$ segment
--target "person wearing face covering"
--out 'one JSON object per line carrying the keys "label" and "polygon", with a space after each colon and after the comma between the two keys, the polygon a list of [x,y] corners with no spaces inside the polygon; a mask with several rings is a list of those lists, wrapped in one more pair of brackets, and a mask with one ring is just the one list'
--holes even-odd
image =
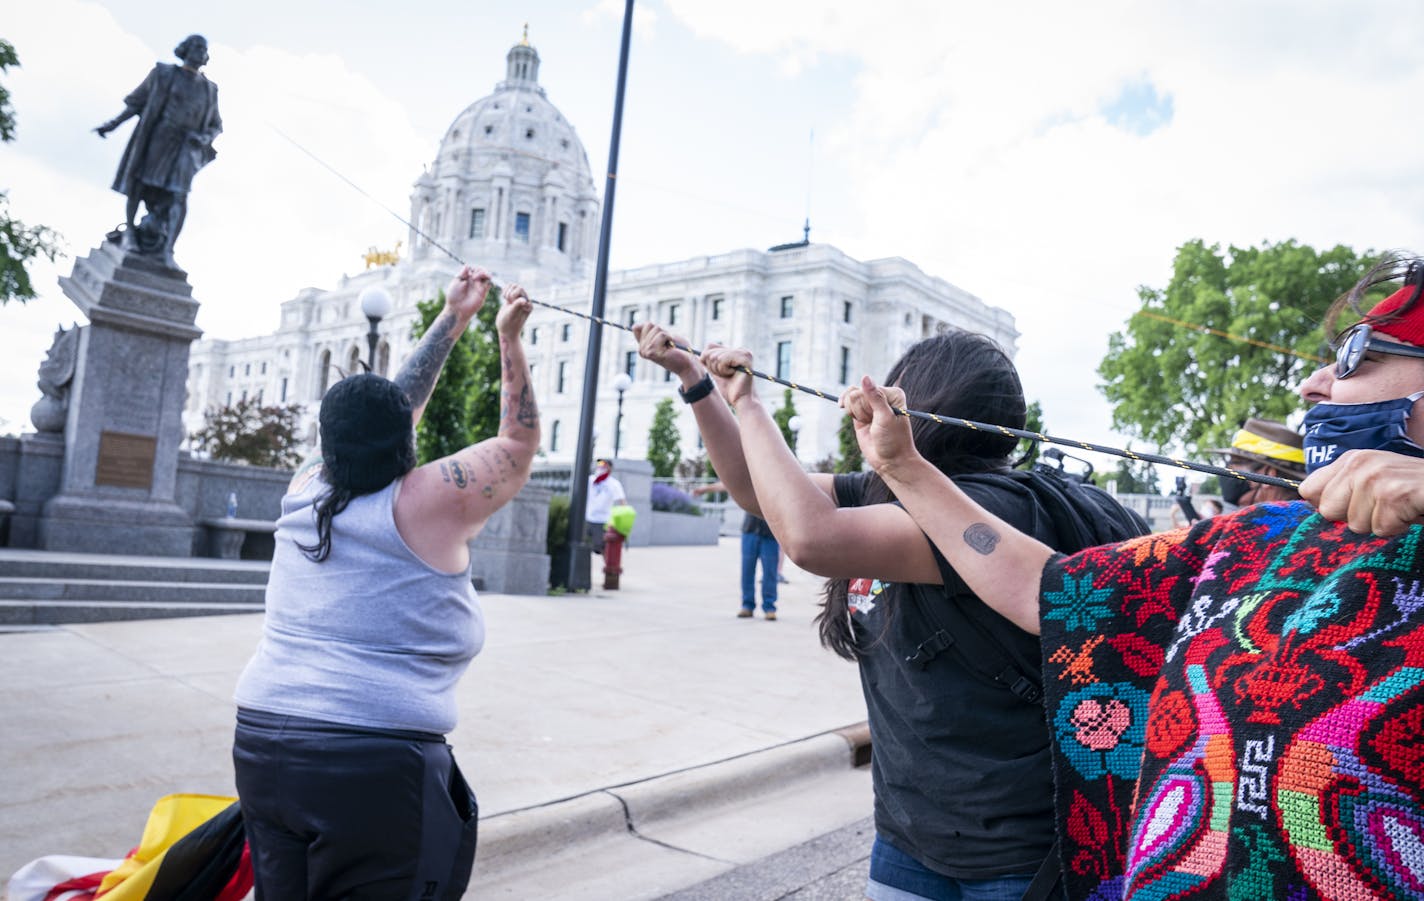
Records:
{"label": "person wearing face covering", "polygon": [[[1251,417],[1234,436],[1230,446],[1210,451],[1225,457],[1225,465],[1234,470],[1259,474],[1299,482],[1306,477],[1303,437],[1284,423]],[[1292,501],[1300,499],[1299,491],[1286,487],[1223,477],[1220,481],[1222,500],[1234,507],[1243,507],[1258,503]]]}
{"label": "person wearing face covering", "polygon": [[606,527],[613,507],[626,504],[626,493],[620,481],[612,476],[613,464],[610,459],[600,458],[595,462],[595,472],[589,477],[585,517],[585,538],[594,553],[603,554]]}
{"label": "person wearing face covering", "polygon": [[[1419,400],[1424,397],[1424,385],[1411,386],[1407,394],[1381,400],[1335,399],[1333,395],[1314,406],[1304,418],[1306,471],[1310,474],[1333,462],[1347,450],[1377,450],[1424,458],[1420,437],[1410,429],[1410,419]],[[1424,318],[1414,312],[1422,284],[1416,284],[1399,290],[1372,308],[1360,321],[1340,335],[1336,341],[1340,379],[1371,368],[1392,357],[1417,361],[1424,357]],[[1418,265],[1410,272],[1410,280],[1424,281],[1424,273]]]}
{"label": "person wearing face covering", "polygon": [[[1329,324],[1347,316],[1353,324],[1335,339],[1336,361],[1312,374],[1300,387],[1307,403],[1302,502],[1254,504],[1196,525],[1063,556],[986,510],[917,454],[906,417],[894,415],[904,393],[866,380],[843,397],[866,460],[973,591],[991,608],[1042,640],[1047,724],[1053,736],[1057,828],[1069,897],[1087,899],[1396,899],[1424,897],[1424,510],[1424,302],[1424,260],[1387,257],[1332,307]],[[1399,288],[1376,303],[1382,286]]]}

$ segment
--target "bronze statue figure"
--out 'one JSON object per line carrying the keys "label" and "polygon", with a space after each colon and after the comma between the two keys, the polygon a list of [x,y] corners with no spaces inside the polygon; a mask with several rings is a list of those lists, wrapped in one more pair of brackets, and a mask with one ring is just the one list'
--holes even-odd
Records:
{"label": "bronze statue figure", "polygon": [[[200,35],[189,35],[174,50],[182,65],[157,63],[141,85],[125,98],[125,111],[94,129],[102,138],[132,116],[140,117],[119,164],[112,189],[127,196],[126,227],[122,237],[124,248],[160,257],[166,265],[175,268],[172,249],[187,212],[187,196],[195,173],[217,155],[211,144],[222,130],[217,101],[217,87],[198,70],[209,60],[207,40]],[[141,200],[147,213],[136,227],[135,218]]]}

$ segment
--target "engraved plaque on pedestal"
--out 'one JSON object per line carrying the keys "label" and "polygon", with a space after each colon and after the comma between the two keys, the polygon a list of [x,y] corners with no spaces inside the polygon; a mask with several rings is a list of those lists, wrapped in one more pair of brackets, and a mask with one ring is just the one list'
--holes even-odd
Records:
{"label": "engraved plaque on pedestal", "polygon": [[95,484],[140,489],[147,491],[153,487],[153,468],[156,455],[157,439],[151,436],[137,435],[102,430],[100,436]]}

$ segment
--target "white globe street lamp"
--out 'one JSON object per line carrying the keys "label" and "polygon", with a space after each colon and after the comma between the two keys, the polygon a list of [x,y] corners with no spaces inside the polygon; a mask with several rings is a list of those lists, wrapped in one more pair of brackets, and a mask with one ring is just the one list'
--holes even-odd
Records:
{"label": "white globe street lamp", "polygon": [[389,314],[393,306],[393,301],[388,291],[379,285],[364,288],[359,297],[361,309],[368,320],[369,326],[367,337],[368,345],[368,358],[367,365],[368,371],[375,372],[375,354],[379,337],[378,328],[379,322]]}

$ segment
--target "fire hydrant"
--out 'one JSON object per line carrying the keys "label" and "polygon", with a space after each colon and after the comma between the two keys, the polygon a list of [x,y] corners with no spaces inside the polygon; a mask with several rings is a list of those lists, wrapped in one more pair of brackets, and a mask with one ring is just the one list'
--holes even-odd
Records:
{"label": "fire hydrant", "polygon": [[619,577],[622,571],[621,564],[621,558],[624,536],[614,528],[608,526],[604,533],[603,555],[604,589],[610,589],[615,590],[619,588]]}
{"label": "fire hydrant", "polygon": [[615,590],[619,588],[619,577],[622,571],[621,556],[624,542],[631,533],[636,515],[634,508],[627,505],[616,505],[611,509],[608,523],[604,533],[604,547],[603,551],[604,569],[604,589]]}

